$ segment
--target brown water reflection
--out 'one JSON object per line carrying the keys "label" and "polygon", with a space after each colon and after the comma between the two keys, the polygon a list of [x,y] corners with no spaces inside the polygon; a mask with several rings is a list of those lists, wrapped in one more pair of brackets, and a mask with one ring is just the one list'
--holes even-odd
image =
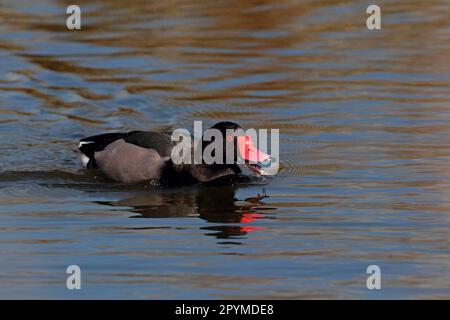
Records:
{"label": "brown water reflection", "polygon": [[[450,69],[450,22],[448,18],[448,1],[382,1],[382,31],[370,31],[365,28],[367,1],[202,1],[190,0],[168,1],[76,1],[82,8],[82,31],[70,32],[65,29],[65,10],[71,1],[44,0],[40,1],[10,0],[0,2],[0,250],[0,297],[74,298],[64,287],[65,266],[78,263],[89,277],[79,297],[94,298],[414,298],[449,297],[450,254],[449,247]],[[176,127],[191,129],[193,120],[203,120],[206,126],[223,119],[234,121],[245,127],[281,129],[280,175],[263,181],[257,179],[228,186],[214,186],[167,189],[113,184],[95,173],[83,173],[72,150],[78,138],[100,132],[139,129],[171,132]],[[367,265],[379,264],[383,271],[383,288],[380,293],[365,289]],[[261,199],[263,186],[270,197]]]}

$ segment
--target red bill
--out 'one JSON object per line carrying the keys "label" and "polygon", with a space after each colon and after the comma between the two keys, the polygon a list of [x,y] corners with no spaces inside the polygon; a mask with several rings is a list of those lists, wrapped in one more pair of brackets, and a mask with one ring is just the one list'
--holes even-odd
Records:
{"label": "red bill", "polygon": [[259,174],[264,175],[266,174],[263,169],[263,166],[270,164],[271,156],[257,149],[256,145],[249,135],[244,136],[238,136],[237,141],[238,149],[240,157],[245,160],[245,163],[249,169]]}

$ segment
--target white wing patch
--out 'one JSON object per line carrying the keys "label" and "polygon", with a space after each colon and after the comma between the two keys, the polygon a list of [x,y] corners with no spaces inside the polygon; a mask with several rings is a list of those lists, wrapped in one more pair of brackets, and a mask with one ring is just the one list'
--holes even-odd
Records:
{"label": "white wing patch", "polygon": [[83,154],[80,157],[81,162],[83,167],[87,167],[87,165],[90,159],[88,157]]}
{"label": "white wing patch", "polygon": [[82,145],[87,144],[93,143],[93,141],[83,141],[79,142],[78,148],[80,148]]}
{"label": "white wing patch", "polygon": [[[82,154],[80,156],[80,161],[81,159],[82,166],[87,168],[87,166],[90,160],[86,155]],[[78,148],[86,144],[95,143],[92,141],[80,141],[78,145]]]}

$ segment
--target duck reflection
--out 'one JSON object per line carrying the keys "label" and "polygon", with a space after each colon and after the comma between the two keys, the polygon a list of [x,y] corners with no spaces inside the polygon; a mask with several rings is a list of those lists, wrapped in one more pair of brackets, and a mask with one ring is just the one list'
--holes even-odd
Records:
{"label": "duck reflection", "polygon": [[[219,223],[230,223],[248,224],[259,218],[263,217],[262,213],[257,211],[257,207],[264,204],[263,199],[269,196],[264,192],[253,197],[242,200],[238,200],[235,195],[235,188],[231,186],[226,186],[219,188],[214,188],[203,186],[199,190],[196,197],[197,211],[200,217],[208,222]],[[220,225],[204,227],[201,229],[210,231],[206,235],[214,236],[219,239],[223,239],[241,237],[252,231],[264,229],[263,228],[249,225]],[[229,242],[229,244],[241,244],[238,242]]]}
{"label": "duck reflection", "polygon": [[263,229],[262,227],[253,226],[250,224],[257,219],[262,218],[264,209],[259,207],[264,205],[263,199],[268,197],[264,189],[261,194],[242,200],[236,199],[236,187],[229,185],[225,186],[204,185],[193,188],[173,190],[165,189],[157,189],[137,196],[129,197],[113,202],[97,202],[106,205],[124,207],[128,207],[130,212],[137,213],[130,218],[178,218],[198,217],[216,225],[204,227],[200,229],[209,231],[204,235],[213,236],[219,239],[235,238],[244,236],[250,232]]}

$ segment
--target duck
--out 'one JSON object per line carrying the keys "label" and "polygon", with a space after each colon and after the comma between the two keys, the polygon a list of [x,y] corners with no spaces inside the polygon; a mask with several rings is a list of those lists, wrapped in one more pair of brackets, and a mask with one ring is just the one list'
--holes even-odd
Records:
{"label": "duck", "polygon": [[[150,181],[171,185],[179,185],[197,183],[206,183],[228,177],[238,176],[242,173],[240,165],[245,165],[258,175],[264,175],[262,163],[270,162],[271,156],[257,149],[250,136],[246,135],[238,124],[228,121],[224,121],[214,124],[210,129],[220,130],[225,156],[227,143],[234,143],[234,151],[233,160],[227,163],[223,161],[211,163],[178,163],[172,159],[171,154],[175,143],[169,134],[150,131],[138,131],[106,133],[82,138],[78,144],[78,148],[83,166],[89,170],[98,170],[105,176],[113,181],[125,183],[134,183]],[[202,143],[198,144],[193,148],[202,148],[202,155],[205,148],[213,141],[205,141],[202,136]],[[227,136],[230,130],[238,133]]]}

